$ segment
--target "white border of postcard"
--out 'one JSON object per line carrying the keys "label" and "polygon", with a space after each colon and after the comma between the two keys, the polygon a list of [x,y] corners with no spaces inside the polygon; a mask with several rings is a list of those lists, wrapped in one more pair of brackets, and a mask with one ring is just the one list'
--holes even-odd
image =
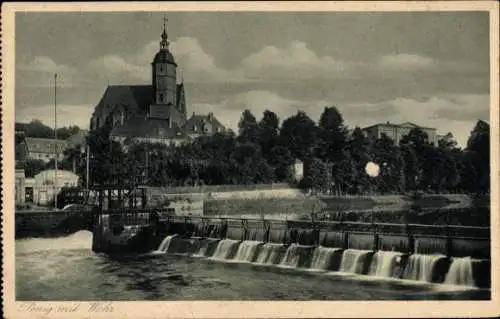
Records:
{"label": "white border of postcard", "polygon": [[[499,259],[499,193],[499,96],[499,4],[494,1],[484,1],[374,2],[326,2],[153,2],[51,3],[3,3],[2,11],[2,161],[3,265],[3,307],[6,318],[175,318],[280,318],[300,317],[304,318],[351,317],[479,317],[500,315],[498,263]],[[45,310],[37,312],[28,311],[30,303],[15,301],[14,232],[14,154],[13,146],[14,124],[14,78],[15,40],[14,17],[16,12],[43,11],[174,11],[251,11],[479,11],[490,11],[490,31],[491,87],[490,91],[491,157],[491,250],[492,277],[491,288],[491,300],[487,301],[299,301],[212,301],[164,301],[160,302],[138,301],[100,303],[103,312],[89,312],[92,302],[37,302],[31,305]],[[70,313],[57,310],[63,305],[76,310]]]}

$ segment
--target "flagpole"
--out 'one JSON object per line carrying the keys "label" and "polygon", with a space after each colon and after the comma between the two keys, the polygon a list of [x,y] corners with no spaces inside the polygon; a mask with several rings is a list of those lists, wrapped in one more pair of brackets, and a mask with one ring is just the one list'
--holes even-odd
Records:
{"label": "flagpole", "polygon": [[58,202],[57,198],[58,180],[57,176],[58,168],[58,159],[57,138],[57,73],[55,73],[54,76],[54,137],[55,159],[55,169],[54,190],[54,199],[55,207],[57,210],[58,206],[57,204]]}
{"label": "flagpole", "polygon": [[90,152],[90,148],[88,143],[87,143],[86,160],[86,188],[88,191],[89,187],[89,170]]}

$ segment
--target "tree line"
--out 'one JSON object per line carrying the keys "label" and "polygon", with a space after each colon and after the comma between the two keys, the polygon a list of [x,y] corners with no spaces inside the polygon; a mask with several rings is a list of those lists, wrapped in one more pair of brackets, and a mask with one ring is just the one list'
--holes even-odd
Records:
{"label": "tree line", "polygon": [[[15,137],[20,140],[16,140],[16,144],[20,142],[22,138],[26,137],[43,138],[53,139],[55,137],[55,133],[54,129],[44,124],[38,119],[35,119],[28,123],[16,123],[16,129],[22,130],[24,134]],[[68,139],[69,137],[80,132],[81,128],[75,125],[61,127],[57,129],[57,138],[64,140]]]}
{"label": "tree line", "polygon": [[[176,146],[157,143],[139,143],[127,140],[122,144],[109,139],[109,126],[90,132],[87,138],[91,150],[90,171],[90,184],[131,183],[155,186],[185,186],[284,182],[295,183],[293,165],[297,159],[304,163],[304,176],[297,184],[303,189],[340,195],[351,194],[401,194],[419,192],[444,193],[488,193],[490,188],[489,125],[483,121],[478,121],[472,132],[464,149],[459,148],[451,137],[439,140],[438,146],[432,143],[426,133],[418,128],[413,129],[397,144],[385,134],[374,140],[368,139],[360,128],[348,129],[341,114],[335,106],[325,108],[317,123],[301,111],[281,121],[273,111],[265,110],[259,122],[249,109],[241,114],[237,133],[232,132],[199,137],[192,141]],[[67,151],[61,167],[71,167],[76,162],[75,171],[85,180],[85,155],[77,149]],[[374,162],[381,168],[377,177],[371,177],[365,172],[367,162]]]}

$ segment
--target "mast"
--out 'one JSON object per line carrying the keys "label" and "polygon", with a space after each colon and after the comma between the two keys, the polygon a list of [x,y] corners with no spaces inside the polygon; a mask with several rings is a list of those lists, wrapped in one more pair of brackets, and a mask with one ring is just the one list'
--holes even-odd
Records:
{"label": "mast", "polygon": [[57,193],[58,189],[58,175],[57,177],[58,169],[58,159],[57,138],[57,73],[55,73],[54,76],[54,138],[55,160],[55,168],[54,189],[54,201],[55,209],[59,208],[58,207],[57,203],[58,203],[57,199],[58,199]]}

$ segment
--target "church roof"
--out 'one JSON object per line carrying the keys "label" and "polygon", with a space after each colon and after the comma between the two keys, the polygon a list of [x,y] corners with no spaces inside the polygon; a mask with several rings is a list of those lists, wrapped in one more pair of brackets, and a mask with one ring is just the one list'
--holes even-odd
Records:
{"label": "church roof", "polygon": [[136,118],[127,121],[122,125],[112,130],[111,135],[114,136],[119,136],[131,138],[138,137],[165,139],[184,139],[186,136],[183,130],[174,124],[170,128],[167,120],[159,119],[140,119]]}
{"label": "church roof", "polygon": [[140,109],[146,111],[153,100],[154,89],[151,85],[109,85],[107,88],[95,110],[94,113],[100,113],[104,112],[109,114],[116,105],[124,105],[128,107],[132,106],[136,106]]}

